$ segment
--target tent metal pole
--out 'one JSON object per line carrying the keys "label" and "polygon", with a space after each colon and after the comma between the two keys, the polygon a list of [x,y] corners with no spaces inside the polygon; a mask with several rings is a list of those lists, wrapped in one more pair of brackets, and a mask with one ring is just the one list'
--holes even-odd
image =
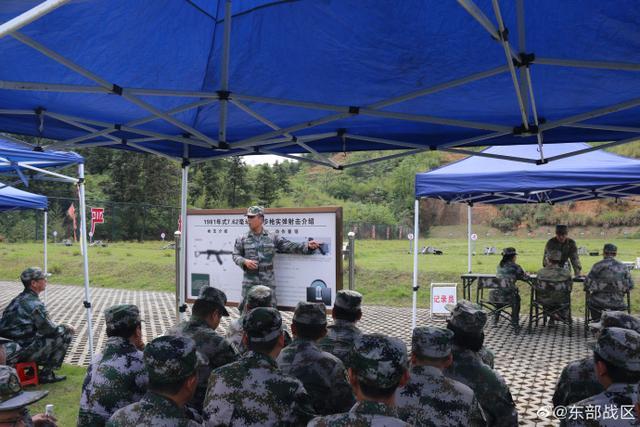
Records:
{"label": "tent metal pole", "polygon": [[584,60],[566,59],[542,57],[536,57],[533,62],[536,64],[569,67],[586,68],[605,69],[627,71],[640,71],[640,64],[636,63],[617,62],[597,61]]}
{"label": "tent metal pole", "polygon": [[85,300],[84,301],[84,305],[86,309],[87,322],[88,340],[90,357],[92,360],[94,355],[92,321],[91,308],[91,300],[89,284],[88,248],[87,239],[86,203],[85,202],[85,182],[84,165],[82,163],[78,165],[80,217],[81,221],[81,242],[83,249],[82,253],[83,257],[84,289]]}
{"label": "tent metal pole", "polygon": [[179,308],[180,314],[178,320],[179,321],[184,318],[186,309],[185,303],[186,277],[186,247],[187,225],[187,201],[188,179],[189,164],[185,157],[185,160],[182,165],[181,196],[181,211],[180,211],[182,227],[180,251],[180,277],[179,281],[180,285],[179,296]]}
{"label": "tent metal pole", "polygon": [[513,131],[512,127],[485,123],[461,120],[442,118],[433,116],[402,113],[386,111],[380,111],[367,108],[360,108],[359,112],[361,115],[401,120],[437,124],[449,126],[454,126],[474,129],[487,130],[498,132]]}
{"label": "tent metal pole", "polygon": [[601,108],[562,119],[555,121],[551,121],[540,125],[540,131],[545,131],[570,124],[572,124],[613,113],[633,108],[640,105],[640,98],[637,97],[628,101]]}
{"label": "tent metal pole", "polygon": [[467,206],[467,222],[468,228],[467,226],[468,236],[468,273],[472,273],[472,242],[471,238],[472,230],[472,205],[470,202]]}
{"label": "tent metal pole", "polygon": [[[47,237],[48,231],[48,210],[44,208],[43,213],[43,269],[46,277],[48,274],[48,254],[47,250],[48,236]],[[47,303],[47,289],[45,286],[44,296],[44,300],[45,306]]]}
{"label": "tent metal pole", "polygon": [[479,152],[457,148],[438,148],[439,151],[443,151],[461,154],[465,154],[473,156],[490,158],[528,163],[534,164],[538,163],[536,159],[531,159],[515,157],[502,155]]}
{"label": "tent metal pole", "polygon": [[640,133],[640,127],[617,126],[607,125],[593,124],[576,123],[572,124],[568,124],[564,125],[564,127],[588,129],[603,130],[621,132]]}
{"label": "tent metal pole", "polygon": [[[529,98],[531,106],[531,109],[534,120],[534,124],[539,127],[539,120],[537,112],[537,108],[534,95],[530,69],[527,65],[524,69],[524,74],[526,85],[529,91]],[[540,161],[543,162],[545,161],[543,147],[543,141],[542,132],[537,132],[536,136],[538,144],[538,148],[540,155]]]}
{"label": "tent metal pole", "polygon": [[28,91],[43,91],[50,92],[73,93],[99,93],[106,94],[111,93],[111,91],[101,86],[76,85],[45,83],[32,82],[14,81],[0,80],[0,89],[6,89]]}
{"label": "tent metal pole", "polygon": [[277,152],[266,149],[262,149],[258,152],[270,154],[299,161],[311,163],[332,168],[335,166],[327,162],[310,158],[304,158],[304,157],[287,154]]}
{"label": "tent metal pole", "polygon": [[418,281],[418,269],[419,225],[419,199],[416,197],[414,205],[414,233],[413,268],[413,273],[412,292],[413,296],[412,303],[412,330],[416,328],[417,306],[417,292],[419,288]]}
{"label": "tent metal pole", "polygon": [[67,182],[76,183],[80,181],[76,178],[73,178],[65,175],[56,173],[48,170],[35,167],[18,161],[17,165],[19,168],[23,168],[39,172],[47,175],[56,177],[64,180]]}
{"label": "tent metal pole", "polygon": [[429,147],[425,147],[420,149],[410,150],[402,152],[371,159],[360,161],[354,162],[349,164],[345,164],[341,166],[343,170],[344,169],[351,167],[368,164],[374,163],[400,157],[416,154],[426,151],[428,151],[431,149]]}
{"label": "tent metal pole", "polygon": [[[226,0],[225,5],[224,37],[223,40],[223,49],[221,61],[221,91],[228,92],[229,84],[229,70],[230,48],[231,22],[231,18],[232,0]],[[228,99],[221,99],[219,117],[219,124],[218,137],[219,141],[226,143],[227,140],[226,135],[228,108]]]}
{"label": "tent metal pole", "polygon": [[563,154],[547,158],[548,162],[565,158],[572,157],[576,155],[582,154],[602,149],[625,144],[633,142],[640,140],[640,136],[636,136],[626,139],[612,142],[608,143],[602,144],[598,146]]}
{"label": "tent metal pole", "polygon": [[13,32],[16,31],[67,3],[70,0],[47,0],[28,10],[6,22],[0,25],[0,39]]}

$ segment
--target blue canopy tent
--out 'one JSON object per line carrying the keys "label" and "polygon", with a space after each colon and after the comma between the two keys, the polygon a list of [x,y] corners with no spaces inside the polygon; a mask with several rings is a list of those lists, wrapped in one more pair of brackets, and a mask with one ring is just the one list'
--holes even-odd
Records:
{"label": "blue canopy tent", "polygon": [[397,150],[376,160],[434,149],[469,153],[468,146],[534,144],[540,148],[538,162],[555,160],[545,154],[547,143],[594,141],[610,146],[640,139],[640,10],[634,0],[568,0],[564,1],[436,0],[327,0],[264,0],[186,1],[14,0],[0,4],[0,131],[58,139],[57,146],[107,147],[153,153],[183,162],[182,220],[186,223],[186,185],[189,163],[233,155],[275,154],[341,169],[364,162],[338,163],[324,153],[370,150]]}
{"label": "blue canopy tent", "polygon": [[0,211],[4,211],[30,209],[35,209],[46,210],[48,201],[46,196],[39,195],[14,188],[0,183]]}
{"label": "blue canopy tent", "polygon": [[[605,198],[620,198],[640,195],[640,160],[629,158],[600,150],[593,151],[588,143],[565,143],[545,146],[545,152],[562,160],[541,165],[501,159],[503,157],[514,156],[535,161],[539,155],[537,147],[530,145],[492,147],[482,150],[482,154],[490,154],[495,158],[470,157],[428,172],[415,174],[415,219],[414,291],[417,285],[418,202],[420,198],[435,198],[448,203],[464,203],[468,205],[468,269],[471,273],[471,217],[472,205],[477,203],[490,204],[557,203]],[[584,153],[566,158],[562,155],[577,152]]]}

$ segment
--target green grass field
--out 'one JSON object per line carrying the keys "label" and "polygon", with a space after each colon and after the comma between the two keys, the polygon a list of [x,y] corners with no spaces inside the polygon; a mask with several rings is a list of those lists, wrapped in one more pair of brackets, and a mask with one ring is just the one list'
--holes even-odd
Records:
{"label": "green grass field", "polygon": [[44,412],[46,404],[54,404],[54,414],[58,421],[58,426],[75,426],[77,422],[77,418],[82,384],[87,368],[75,366],[65,364],[56,374],[68,376],[66,380],[58,383],[52,384],[41,385],[37,387],[29,387],[25,388],[26,391],[41,390],[49,390],[49,395],[40,401],[28,407],[31,414],[33,415]]}

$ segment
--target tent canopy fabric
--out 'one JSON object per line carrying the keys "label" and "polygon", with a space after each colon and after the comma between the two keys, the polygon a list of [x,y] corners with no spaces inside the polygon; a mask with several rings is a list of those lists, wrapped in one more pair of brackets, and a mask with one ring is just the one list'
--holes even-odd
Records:
{"label": "tent canopy fabric", "polygon": [[[415,180],[415,190],[416,198],[436,198],[449,202],[497,204],[528,203],[551,203],[584,200],[607,197],[619,198],[640,195],[640,160],[633,159],[603,151],[597,150],[540,165],[522,162],[472,156],[459,161],[425,173],[417,173]],[[502,156],[515,156],[527,159],[538,159],[537,146],[527,145],[506,147],[490,147],[482,152]],[[566,143],[546,146],[545,151],[554,156],[591,148],[587,143]]]}
{"label": "tent canopy fabric", "polygon": [[4,173],[14,171],[16,166],[23,165],[32,166],[40,168],[58,168],[70,166],[76,164],[84,163],[84,158],[80,155],[74,152],[46,150],[40,148],[18,143],[4,139],[0,135],[0,173]]}
{"label": "tent canopy fabric", "polygon": [[48,203],[47,197],[31,193],[8,186],[0,183],[0,211],[30,209],[47,209]]}
{"label": "tent canopy fabric", "polygon": [[[369,150],[403,150],[403,154],[432,149],[586,141],[626,141],[640,137],[640,11],[635,0],[574,0],[498,1],[496,10],[490,0],[341,0],[127,1],[75,0],[0,38],[0,131],[63,140],[62,146],[102,146],[155,153],[173,158],[203,159],[240,154],[276,154],[311,153],[321,163],[337,167],[317,153]],[[40,2],[33,0],[0,1],[0,24],[18,22],[20,15]]]}

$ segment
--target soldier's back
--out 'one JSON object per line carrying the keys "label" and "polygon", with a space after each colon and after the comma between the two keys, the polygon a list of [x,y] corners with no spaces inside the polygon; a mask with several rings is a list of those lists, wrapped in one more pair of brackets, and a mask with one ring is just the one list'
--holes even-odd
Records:
{"label": "soldier's back", "polygon": [[339,358],[344,364],[349,353],[356,339],[362,335],[362,333],[355,323],[343,320],[336,319],[333,325],[327,327],[327,334],[319,343],[320,348],[324,351],[328,352]]}
{"label": "soldier's back", "polygon": [[399,418],[395,409],[381,403],[369,401],[362,401],[355,404],[349,412],[314,418],[308,425],[311,427],[400,427],[411,426]]}
{"label": "soldier's back", "polygon": [[553,402],[554,406],[567,406],[600,393],[604,390],[603,386],[598,382],[595,371],[595,363],[593,357],[590,356],[583,359],[573,361],[564,367],[558,379],[553,397]]}
{"label": "soldier's back", "polygon": [[604,391],[581,401],[570,407],[568,412],[569,416],[565,425],[573,427],[582,426],[620,427],[633,426],[638,426],[638,417],[633,406],[637,404],[639,396],[637,384],[632,384],[614,383]]}
{"label": "soldier's back", "polygon": [[197,422],[188,418],[187,414],[184,410],[168,399],[155,393],[148,392],[140,401],[129,405],[116,411],[112,416],[107,423],[107,427],[138,427],[143,426],[166,427],[195,427],[202,426],[202,423]]}
{"label": "soldier's back", "polygon": [[47,314],[43,304],[34,292],[28,290],[24,290],[10,302],[3,312],[0,322],[0,332],[1,336],[14,340],[22,346],[28,345],[30,341],[36,334],[36,327],[33,316],[34,311],[38,310]]}

